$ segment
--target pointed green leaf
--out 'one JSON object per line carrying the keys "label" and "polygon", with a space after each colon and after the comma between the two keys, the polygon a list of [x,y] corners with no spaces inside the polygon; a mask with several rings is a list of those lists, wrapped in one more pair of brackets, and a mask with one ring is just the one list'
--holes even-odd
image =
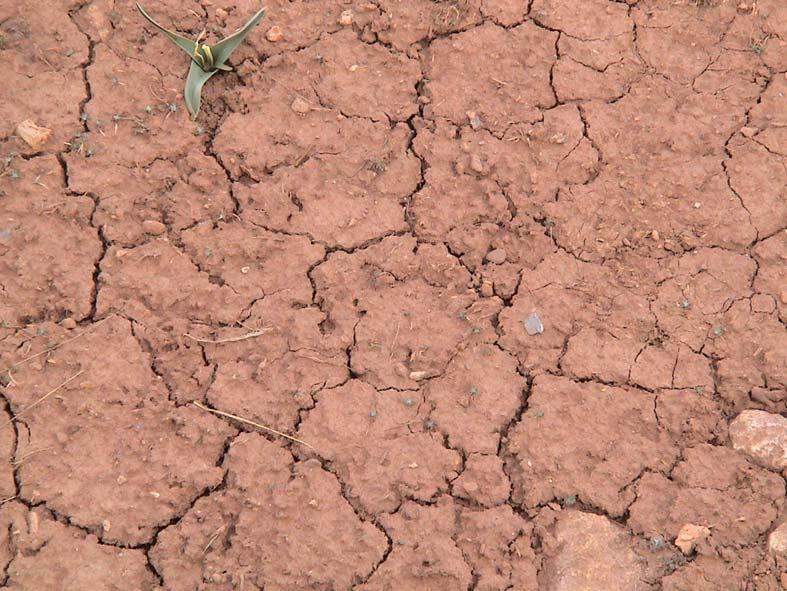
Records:
{"label": "pointed green leaf", "polygon": [[138,2],[136,6],[145,19],[163,33],[174,43],[190,56],[190,58],[194,59],[195,50],[199,46],[196,42],[188,39],[163,27],[159,24],[149,15],[148,15]]}
{"label": "pointed green leaf", "polygon": [[239,30],[211,47],[214,59],[214,67],[221,67],[231,54],[245,38],[256,25],[260,22],[264,15],[266,9],[261,9]]}
{"label": "pointed green leaf", "polygon": [[210,72],[205,72],[195,61],[191,61],[186,83],[184,96],[187,108],[193,119],[195,119],[200,109],[202,87],[218,70],[214,70]]}

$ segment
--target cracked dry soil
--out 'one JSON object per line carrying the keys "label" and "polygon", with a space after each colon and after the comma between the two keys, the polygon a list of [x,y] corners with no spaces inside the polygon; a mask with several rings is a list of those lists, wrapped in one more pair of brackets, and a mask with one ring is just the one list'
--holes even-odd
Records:
{"label": "cracked dry soil", "polygon": [[[787,556],[768,543],[785,517],[785,474],[733,448],[728,425],[744,409],[787,413],[787,5],[781,0],[372,0],[270,0],[264,22],[234,55],[235,71],[209,81],[198,121],[189,121],[181,97],[185,67],[178,50],[144,24],[128,0],[31,0],[0,5],[0,52],[6,67],[0,126],[0,365],[3,370],[0,442],[0,584],[11,590],[191,590],[775,591],[787,586]],[[167,0],[148,7],[160,21],[187,34],[225,35],[259,7],[252,0]],[[54,130],[49,142],[34,152],[13,134],[24,118]],[[673,543],[685,523],[711,528],[687,556]],[[195,401],[301,439],[306,446],[196,406]],[[522,322],[534,312],[543,320],[544,333],[529,336]]]}

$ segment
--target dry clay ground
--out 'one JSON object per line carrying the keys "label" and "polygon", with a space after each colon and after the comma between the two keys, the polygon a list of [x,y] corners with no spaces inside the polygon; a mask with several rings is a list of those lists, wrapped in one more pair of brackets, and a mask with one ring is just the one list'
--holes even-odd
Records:
{"label": "dry clay ground", "polygon": [[[143,22],[127,0],[9,0],[0,7],[3,119],[0,123],[0,290],[3,415],[0,430],[0,570],[5,589],[223,590],[776,590],[786,586],[785,455],[787,283],[787,5],[781,0],[720,1],[428,0],[270,0],[265,21],[233,57],[235,71],[210,80],[199,119],[191,123],[181,102],[186,57]],[[189,34],[232,32],[258,8],[257,2],[167,0],[146,7],[164,24]],[[53,130],[50,140],[35,152],[13,135],[24,118]],[[235,414],[304,440],[297,443],[206,409]],[[534,312],[543,321],[543,334],[529,334],[523,323]]]}

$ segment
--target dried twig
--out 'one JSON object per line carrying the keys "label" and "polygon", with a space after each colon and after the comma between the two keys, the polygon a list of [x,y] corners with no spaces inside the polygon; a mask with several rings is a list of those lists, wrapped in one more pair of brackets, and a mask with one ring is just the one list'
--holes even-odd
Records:
{"label": "dried twig", "polygon": [[266,328],[248,333],[240,336],[214,340],[196,337],[185,332],[183,336],[199,343],[212,344],[217,344],[237,342],[257,337],[274,330],[270,328]]}
{"label": "dried twig", "polygon": [[34,359],[57,349],[79,338],[92,331],[110,318],[108,317],[97,322],[78,334],[72,337],[50,347],[38,353],[25,358],[13,364],[2,370],[2,374],[9,371]]}
{"label": "dried twig", "polygon": [[43,396],[16,414],[8,421],[1,426],[4,427],[18,419],[21,415],[30,410],[45,400],[53,394],[62,388],[82,374],[85,370],[79,370],[78,372],[48,392]]}
{"label": "dried twig", "polygon": [[242,417],[229,413],[215,409],[210,408],[197,401],[193,401],[192,403],[199,408],[217,415],[222,416],[247,424],[251,425],[271,433],[308,447],[316,451],[313,446],[303,441],[271,428]]}
{"label": "dried twig", "polygon": [[218,537],[223,530],[225,529],[226,525],[222,525],[213,535],[209,540],[202,552],[202,555],[205,555],[211,546]]}

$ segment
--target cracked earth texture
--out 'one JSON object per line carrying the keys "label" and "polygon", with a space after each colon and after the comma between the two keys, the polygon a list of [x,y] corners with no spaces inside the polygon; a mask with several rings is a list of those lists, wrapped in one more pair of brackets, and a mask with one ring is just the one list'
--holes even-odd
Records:
{"label": "cracked earth texture", "polygon": [[[124,0],[33,0],[0,5],[0,53],[6,66],[0,137],[0,584],[7,589],[192,590],[775,591],[787,585],[787,556],[774,553],[767,540],[785,519],[785,475],[732,447],[728,425],[744,410],[787,413],[787,5],[781,0],[269,0],[265,19],[233,56],[234,72],[210,80],[197,121],[189,121],[182,99],[185,59]],[[239,27],[259,6],[251,0],[166,0],[147,7],[165,25],[195,37],[203,28],[216,39]],[[13,134],[25,118],[54,131],[46,145],[34,151]],[[685,523],[711,528],[687,556],[673,543]],[[243,417],[307,443],[297,442],[207,409]],[[544,333],[531,336],[522,322],[536,312]]]}

